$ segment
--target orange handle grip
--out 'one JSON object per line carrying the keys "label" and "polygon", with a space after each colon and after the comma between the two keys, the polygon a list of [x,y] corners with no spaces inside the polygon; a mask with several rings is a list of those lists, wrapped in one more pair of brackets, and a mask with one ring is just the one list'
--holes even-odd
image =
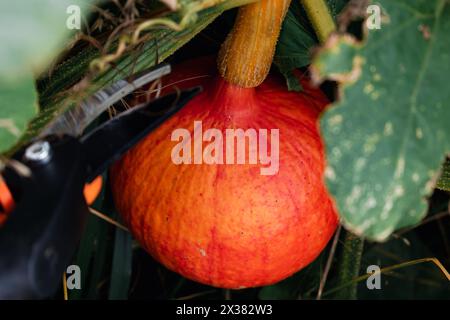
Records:
{"label": "orange handle grip", "polygon": [[9,189],[4,180],[0,176],[0,207],[1,205],[0,214],[0,226],[5,222],[9,214],[14,210],[15,206],[15,202],[13,197]]}
{"label": "orange handle grip", "polygon": [[[9,214],[14,210],[15,206],[15,202],[13,197],[9,189],[4,180],[0,176],[0,226],[2,226],[6,220]],[[103,182],[102,176],[98,176],[95,180],[90,183],[85,185],[84,190],[84,196],[86,201],[88,205],[92,204],[98,196],[101,190]]]}
{"label": "orange handle grip", "polygon": [[99,176],[90,183],[85,185],[84,190],[84,196],[87,204],[90,205],[93,203],[98,196],[102,188],[103,181],[102,176]]}

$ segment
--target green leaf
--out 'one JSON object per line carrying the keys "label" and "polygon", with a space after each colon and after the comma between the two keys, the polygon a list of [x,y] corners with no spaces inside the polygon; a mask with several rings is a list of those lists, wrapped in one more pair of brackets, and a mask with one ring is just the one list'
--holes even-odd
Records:
{"label": "green leaf", "polygon": [[300,84],[298,80],[293,74],[293,69],[304,67],[310,63],[310,49],[317,45],[317,41],[302,24],[299,14],[299,1],[293,3],[286,15],[278,42],[274,62],[286,79],[289,90],[297,91],[301,90]]}
{"label": "green leaf", "polygon": [[27,76],[31,68],[35,71],[42,71],[54,57],[58,54],[58,50],[64,46],[64,40],[72,31],[66,25],[67,20],[71,17],[71,13],[66,13],[69,6],[75,5],[80,8],[81,18],[86,18],[84,10],[88,4],[94,2],[90,0],[15,0],[13,1],[0,1],[0,43],[3,43],[0,47],[0,75],[4,77],[17,79],[23,76]]}
{"label": "green leaf", "polygon": [[0,152],[3,152],[9,149],[19,138],[25,130],[28,122],[38,111],[37,104],[37,96],[34,83],[33,75],[30,73],[18,80],[5,79],[0,77]]}
{"label": "green leaf", "polygon": [[17,0],[15,1],[0,1],[0,64],[0,152],[6,152],[16,143],[25,131],[28,121],[35,116],[38,110],[37,105],[37,96],[35,88],[33,72],[41,72],[58,53],[58,50],[64,46],[64,39],[71,31],[65,24],[70,15],[66,12],[70,5],[78,5],[81,15],[91,0],[62,0],[58,1],[44,0]]}
{"label": "green leaf", "polygon": [[81,271],[81,290],[72,290],[70,293],[70,300],[89,299],[100,299],[102,296],[101,292],[102,286],[107,278],[105,275],[109,268],[109,250],[112,240],[109,234],[111,227],[104,221],[93,215],[88,215],[87,222],[74,263],[80,267]]}
{"label": "green leaf", "polygon": [[450,92],[448,88],[448,76],[450,72],[450,2],[443,0],[381,0],[376,2],[383,9],[382,30],[370,30],[364,43],[359,43],[348,35],[332,36],[313,62],[312,73],[319,79],[329,78],[340,82],[340,100],[328,109],[321,120],[321,130],[325,141],[328,166],[325,173],[328,188],[334,198],[344,225],[355,233],[377,241],[384,241],[397,229],[417,224],[426,215],[427,201],[436,183],[440,167],[446,154],[450,152]]}
{"label": "green leaf", "polygon": [[128,232],[118,228],[115,231],[115,239],[113,257],[111,275],[111,281],[109,291],[109,300],[120,300],[127,299],[131,279],[132,267],[132,259],[133,251],[132,247],[133,241],[132,235]]}
{"label": "green leaf", "polygon": [[[105,273],[109,272],[109,252],[112,242],[110,235],[113,227],[105,221],[96,216],[89,214],[83,234],[74,261],[74,263],[80,267],[81,271],[81,290],[74,290],[70,291],[70,300],[89,299],[98,299],[102,298],[101,291],[101,285],[105,283],[106,278]],[[106,214],[108,211],[101,210],[111,208],[109,196],[107,188],[103,188],[93,206]],[[106,172],[103,176],[103,181],[108,181]]]}
{"label": "green leaf", "polygon": [[[302,7],[299,1],[293,1],[284,21],[278,42],[276,52],[274,59],[274,63],[279,69],[281,73],[285,76],[289,90],[300,91],[301,87],[297,77],[293,76],[293,70],[310,64],[311,60],[311,50],[318,45],[318,41],[313,29],[310,25]],[[328,5],[334,18],[340,13],[348,0],[328,0]]]}

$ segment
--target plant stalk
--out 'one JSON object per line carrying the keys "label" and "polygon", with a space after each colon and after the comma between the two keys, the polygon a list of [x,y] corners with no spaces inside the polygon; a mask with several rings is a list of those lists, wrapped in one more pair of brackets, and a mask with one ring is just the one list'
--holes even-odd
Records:
{"label": "plant stalk", "polygon": [[450,192],[450,159],[447,159],[443,167],[441,176],[440,177],[437,183],[437,188],[442,190]]}
{"label": "plant stalk", "polygon": [[325,0],[301,0],[301,2],[306,11],[307,15],[315,30],[316,34],[319,39],[321,43],[324,43],[331,33],[336,30],[336,25],[327,5]]}
{"label": "plant stalk", "polygon": [[338,270],[338,280],[337,287],[344,286],[335,294],[334,298],[339,299],[349,299],[353,300],[357,299],[357,282],[352,283],[351,285],[346,285],[359,276],[362,252],[363,252],[364,242],[362,239],[347,231],[346,231],[343,248],[340,256]]}

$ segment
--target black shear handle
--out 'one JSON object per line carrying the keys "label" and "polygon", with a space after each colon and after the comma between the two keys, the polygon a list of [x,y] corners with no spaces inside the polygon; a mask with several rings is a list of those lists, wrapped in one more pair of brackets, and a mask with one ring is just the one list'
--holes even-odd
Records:
{"label": "black shear handle", "polygon": [[51,148],[47,159],[33,161],[25,158],[23,151],[13,157],[21,161],[30,168],[32,173],[30,177],[22,176],[10,169],[6,170],[3,175],[13,192],[17,206],[0,230],[0,299],[30,299],[43,298],[53,294],[62,276],[61,272],[69,263],[81,235],[88,210],[82,192],[86,177],[86,166],[83,157],[81,142],[74,138],[67,136],[60,138],[53,137],[47,140]]}
{"label": "black shear handle", "polygon": [[4,175],[7,184],[15,198],[16,207],[0,230],[0,299],[44,298],[50,296],[55,290],[60,282],[62,273],[70,262],[82,233],[88,210],[83,194],[84,182],[92,180],[145,136],[178,111],[200,92],[199,87],[166,96],[147,104],[129,110],[102,125],[86,136],[79,139],[68,136],[58,137],[50,137],[25,149],[14,157],[30,168],[31,177],[21,176],[9,169]]}

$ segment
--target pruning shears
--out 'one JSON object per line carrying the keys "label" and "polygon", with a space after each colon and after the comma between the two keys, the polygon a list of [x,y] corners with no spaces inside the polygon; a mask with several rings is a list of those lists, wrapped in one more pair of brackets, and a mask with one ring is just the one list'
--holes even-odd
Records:
{"label": "pruning shears", "polygon": [[97,197],[102,185],[100,174],[139,141],[180,109],[199,92],[201,88],[195,88],[164,96],[151,102],[134,107],[121,113],[90,132],[85,133],[86,129],[96,118],[110,107],[137,89],[169,73],[171,65],[163,64],[117,82],[97,92],[73,109],[63,113],[42,130],[35,140],[21,149],[11,159],[23,169],[18,171],[17,166],[6,166],[0,176],[0,299],[32,299],[48,297],[54,293],[61,280],[61,276],[71,260],[80,239],[88,212],[88,205]]}

